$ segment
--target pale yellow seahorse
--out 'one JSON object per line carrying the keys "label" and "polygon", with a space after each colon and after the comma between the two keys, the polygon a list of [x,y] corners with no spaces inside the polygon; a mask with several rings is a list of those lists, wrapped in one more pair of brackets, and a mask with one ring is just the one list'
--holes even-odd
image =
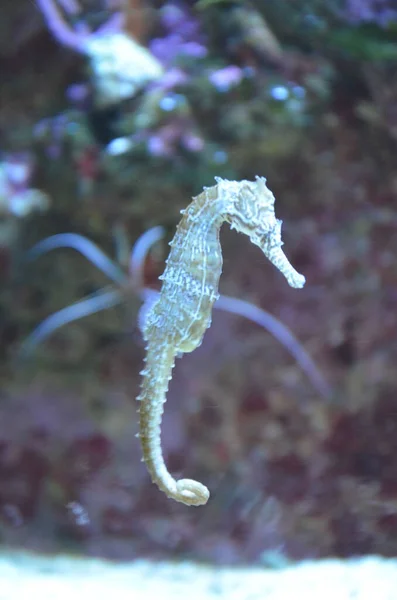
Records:
{"label": "pale yellow seahorse", "polygon": [[220,227],[226,221],[232,228],[249,236],[251,242],[259,246],[265,255],[281,272],[292,287],[302,288],[306,279],[292,267],[281,248],[281,221],[276,219],[274,209],[274,196],[267,187],[265,178],[257,177],[254,182],[244,180],[240,182],[229,181],[216,178],[216,185],[205,189],[199,196],[195,197],[183,214],[172,242],[166,268],[161,278],[163,282],[159,297],[145,316],[143,331],[146,347],[145,367],[141,373],[143,377],[141,393],[138,397],[140,401],[140,437],[144,460],[154,483],[170,498],[188,505],[198,506],[207,503],[210,491],[203,484],[191,479],[175,480],[166,468],[161,447],[161,421],[166,395],[176,356],[196,349],[201,343],[206,329],[210,326],[213,305],[218,297],[218,285],[223,263],[219,238]]}

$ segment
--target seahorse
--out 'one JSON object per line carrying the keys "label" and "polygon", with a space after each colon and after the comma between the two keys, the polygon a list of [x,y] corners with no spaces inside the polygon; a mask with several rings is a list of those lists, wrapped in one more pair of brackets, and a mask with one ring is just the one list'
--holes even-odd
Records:
{"label": "seahorse", "polygon": [[302,288],[306,279],[293,268],[281,248],[281,221],[276,218],[274,210],[275,195],[267,188],[265,177],[256,177],[254,182],[245,180],[238,182],[216,178],[216,185],[204,189],[182,213],[182,217],[173,239],[170,243],[171,248],[161,280],[162,284],[159,296],[145,316],[143,335],[146,345],[145,368],[140,372],[143,378],[139,398],[140,427],[139,434],[144,461],[154,483],[170,498],[187,505],[197,506],[206,504],[210,494],[208,488],[201,483],[191,479],[176,480],[167,469],[161,449],[161,424],[163,409],[176,358],[197,348],[201,343],[206,330],[211,324],[213,306],[218,297],[218,286],[223,264],[219,235],[221,226],[225,221],[231,228],[247,235],[286,278],[291,287]]}

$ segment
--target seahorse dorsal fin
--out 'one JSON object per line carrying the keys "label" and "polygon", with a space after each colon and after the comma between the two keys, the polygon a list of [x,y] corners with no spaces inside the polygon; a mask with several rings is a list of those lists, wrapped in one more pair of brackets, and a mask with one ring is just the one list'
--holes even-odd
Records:
{"label": "seahorse dorsal fin", "polygon": [[159,297],[159,293],[154,290],[150,290],[146,289],[145,292],[147,292],[145,295],[143,304],[141,306],[138,312],[137,319],[138,327],[145,339],[145,333],[147,322],[148,315],[151,310]]}

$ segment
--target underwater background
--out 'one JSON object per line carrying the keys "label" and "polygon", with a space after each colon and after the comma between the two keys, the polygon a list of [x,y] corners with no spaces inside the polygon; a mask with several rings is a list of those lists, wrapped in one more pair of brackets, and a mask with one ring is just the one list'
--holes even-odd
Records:
{"label": "underwater background", "polygon": [[[393,0],[202,0],[196,1],[121,0],[2,0],[0,32],[0,543],[6,551],[63,552],[115,560],[184,558],[219,565],[260,565],[279,567],[296,560],[397,554],[397,168],[397,8]],[[201,348],[178,361],[169,390],[162,426],[162,444],[167,466],[176,476],[195,476],[211,488],[211,497],[206,507],[192,508],[171,501],[150,482],[139,448],[137,404],[144,349],[139,323],[143,287],[157,289],[181,210],[217,176],[238,181],[264,175],[276,198],[275,212],[283,222],[284,251],[307,282],[303,290],[294,290],[247,239],[225,227],[221,232],[224,266],[219,292],[250,303],[244,316],[216,309]],[[131,247],[157,226],[164,228],[154,246],[135,247],[135,264],[130,264]],[[93,263],[100,250],[113,260],[107,274],[116,274],[116,285]],[[34,244],[60,233],[52,248]],[[67,309],[87,295],[90,303]],[[263,324],[253,321],[258,307]],[[137,269],[142,280],[132,281]]]}

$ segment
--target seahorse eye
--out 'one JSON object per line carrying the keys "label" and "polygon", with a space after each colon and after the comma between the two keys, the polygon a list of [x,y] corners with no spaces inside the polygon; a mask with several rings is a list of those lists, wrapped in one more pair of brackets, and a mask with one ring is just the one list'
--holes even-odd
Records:
{"label": "seahorse eye", "polygon": [[234,212],[226,219],[230,224],[231,229],[234,229],[241,233],[245,234],[250,235],[254,227],[252,221],[252,216],[243,212],[240,208],[240,210]]}

